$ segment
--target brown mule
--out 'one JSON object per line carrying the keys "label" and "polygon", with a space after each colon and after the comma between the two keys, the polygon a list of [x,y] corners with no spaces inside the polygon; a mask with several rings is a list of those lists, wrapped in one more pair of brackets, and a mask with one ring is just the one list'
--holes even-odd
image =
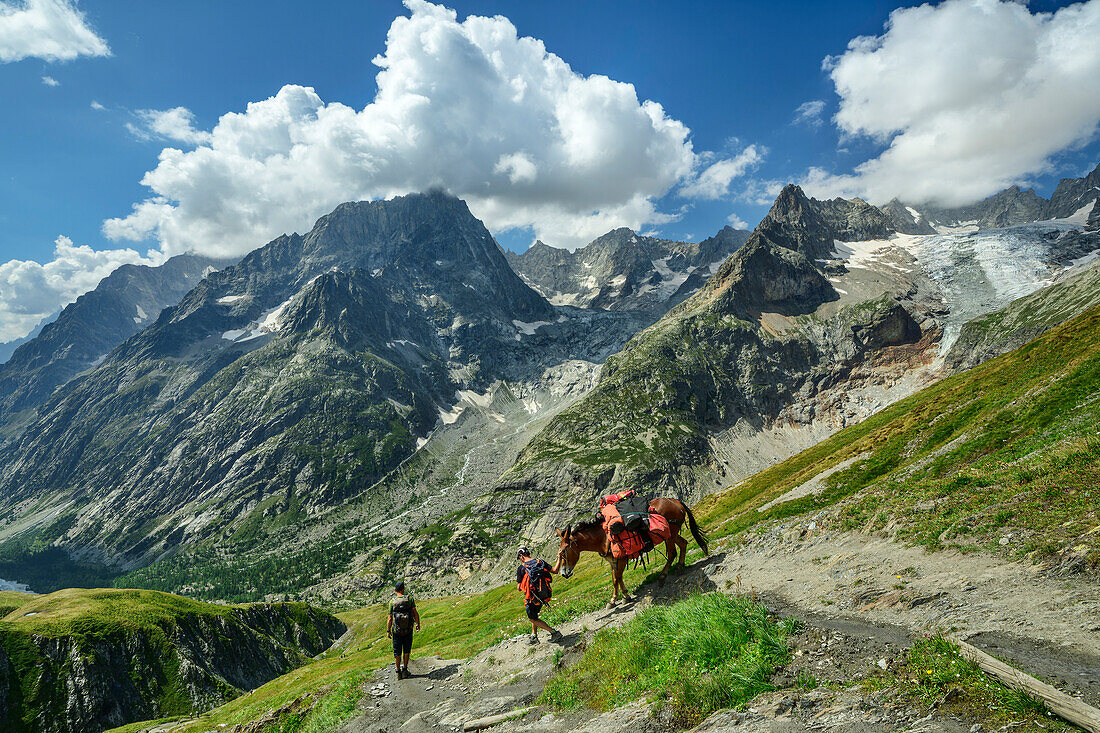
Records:
{"label": "brown mule", "polygon": [[[561,561],[560,574],[568,579],[576,567],[581,552],[589,551],[597,553],[606,560],[613,570],[613,591],[609,606],[614,606],[618,601],[620,588],[625,599],[630,598],[623,579],[623,574],[628,563],[628,559],[617,559],[612,556],[609,537],[604,528],[601,520],[597,519],[577,525],[555,530],[561,540],[559,554]],[[695,540],[704,553],[708,554],[707,542],[690,509],[681,500],[668,498],[656,498],[648,504],[652,512],[659,514],[669,522],[672,536],[665,542],[666,562],[658,578],[660,582],[664,581],[678,554],[680,569],[685,566],[688,541],[680,536],[681,527],[686,521]]]}

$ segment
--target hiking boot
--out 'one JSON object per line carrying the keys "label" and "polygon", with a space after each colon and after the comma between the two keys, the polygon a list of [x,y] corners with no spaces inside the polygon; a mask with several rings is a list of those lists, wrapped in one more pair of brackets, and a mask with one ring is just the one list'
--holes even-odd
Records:
{"label": "hiking boot", "polygon": [[403,679],[407,679],[411,677],[411,674],[408,668],[409,667],[404,667],[402,671]]}
{"label": "hiking boot", "polygon": [[532,634],[529,638],[529,645],[534,645],[538,643],[538,637],[536,634]]}
{"label": "hiking boot", "polygon": [[555,643],[560,642],[564,638],[562,632],[555,630],[551,632],[549,639],[550,642]]}

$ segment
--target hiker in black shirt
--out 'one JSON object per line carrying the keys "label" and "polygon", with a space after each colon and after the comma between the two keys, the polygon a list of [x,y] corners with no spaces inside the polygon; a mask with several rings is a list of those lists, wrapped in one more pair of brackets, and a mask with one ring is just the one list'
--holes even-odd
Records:
{"label": "hiker in black shirt", "polygon": [[404,583],[400,581],[395,584],[395,595],[390,604],[390,610],[387,620],[387,635],[392,638],[397,679],[405,679],[410,676],[408,665],[411,652],[414,623],[416,631],[420,629],[420,618],[413,599],[410,595],[406,595]]}
{"label": "hiker in black shirt", "polygon": [[552,594],[549,575],[559,573],[561,562],[560,554],[554,566],[549,566],[544,560],[532,558],[528,547],[521,547],[517,553],[519,564],[516,575],[518,588],[525,593],[525,609],[532,626],[532,633],[529,643],[535,645],[538,641],[538,629],[544,629],[550,633],[550,641],[555,642],[561,639],[562,635],[539,618],[542,606],[548,604]]}

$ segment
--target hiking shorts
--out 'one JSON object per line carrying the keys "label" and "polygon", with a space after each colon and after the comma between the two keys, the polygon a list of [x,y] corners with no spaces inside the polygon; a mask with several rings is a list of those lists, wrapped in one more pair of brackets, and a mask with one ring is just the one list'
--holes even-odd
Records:
{"label": "hiking shorts", "polygon": [[399,656],[403,654],[407,655],[411,653],[413,635],[411,631],[406,634],[400,634],[394,633],[392,637],[394,657]]}
{"label": "hiking shorts", "polygon": [[526,603],[526,610],[527,616],[530,620],[535,621],[539,619],[539,614],[544,604],[539,603]]}

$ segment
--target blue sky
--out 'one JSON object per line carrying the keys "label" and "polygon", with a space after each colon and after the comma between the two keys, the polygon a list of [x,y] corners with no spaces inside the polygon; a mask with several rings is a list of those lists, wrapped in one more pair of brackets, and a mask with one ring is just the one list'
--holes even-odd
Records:
{"label": "blue sky", "polygon": [[[1032,119],[1013,110],[994,132],[964,118],[982,117],[981,108],[967,108],[965,82],[985,89],[1015,76],[1025,80],[999,91],[1026,110],[1050,105],[1025,88],[1039,81],[1055,99],[1093,94],[1049,59],[1019,60],[1031,46],[1079,29],[1097,15],[1094,0],[1079,18],[1058,11],[1065,3],[1033,2],[1025,10],[986,0],[917,9],[886,26],[893,2],[449,2],[458,18],[434,17],[437,28],[457,33],[467,16],[505,15],[521,37],[539,39],[581,79],[598,74],[633,85],[639,103],[650,99],[663,107],[660,131],[642,130],[604,161],[597,141],[582,183],[572,186],[557,147],[539,152],[547,135],[535,127],[523,141],[525,122],[505,100],[498,108],[490,95],[451,115],[446,90],[464,95],[470,68],[459,45],[419,66],[415,41],[390,68],[415,80],[416,90],[440,89],[431,114],[413,118],[436,147],[425,151],[408,142],[349,142],[355,152],[313,153],[304,158],[302,190],[285,189],[279,182],[296,176],[294,165],[267,169],[218,189],[242,165],[237,157],[213,162],[187,156],[213,139],[206,137],[223,115],[277,95],[287,85],[311,86],[317,95],[286,94],[286,110],[345,104],[349,113],[339,125],[299,127],[315,146],[340,145],[315,136],[369,135],[372,121],[350,119],[376,98],[379,54],[399,55],[386,41],[395,18],[413,13],[398,1],[124,3],[84,0],[74,9],[64,0],[0,0],[0,10],[34,13],[49,5],[83,15],[84,27],[110,49],[107,56],[84,36],[74,59],[60,60],[4,30],[0,11],[0,60],[6,43],[15,43],[0,74],[0,191],[0,262],[65,260],[66,264],[40,274],[27,266],[0,268],[0,341],[27,325],[52,297],[63,301],[88,288],[110,264],[193,249],[238,253],[287,228],[303,229],[336,198],[391,193],[435,179],[452,188],[486,192],[471,205],[506,246],[521,250],[538,234],[553,244],[572,246],[620,223],[673,238],[705,238],[730,221],[756,224],[778,184],[803,181],[814,194],[975,198],[1019,180],[1048,195],[1060,177],[1081,175],[1097,163],[1096,105],[1074,103],[1061,119]],[[570,124],[625,128],[647,115],[613,89],[590,89],[591,106],[568,112]],[[498,150],[481,140],[467,162],[496,177],[482,182],[459,159],[465,133],[452,125],[492,130],[499,123],[512,148]],[[961,148],[993,148],[969,161],[935,158],[954,139]],[[538,70],[540,61],[506,39],[486,42]],[[378,161],[380,182],[345,168],[365,158]],[[30,308],[9,301],[34,286],[51,292]],[[578,93],[571,88],[540,100],[549,109],[572,104]],[[963,53],[936,74],[926,61],[943,55],[937,45]],[[166,147],[179,148],[186,157],[158,169],[158,154]],[[286,203],[323,188],[309,207],[288,214]],[[991,58],[1003,59],[987,79],[968,69]],[[615,101],[605,120],[592,120],[605,92]],[[861,36],[880,36],[879,48],[848,49]],[[1048,136],[1055,140],[1022,153],[1020,141]],[[635,166],[630,151],[662,149]],[[456,146],[454,160],[438,161],[439,146]],[[271,213],[248,204],[252,185]],[[131,206],[166,196],[129,220]],[[143,187],[142,177],[156,168],[160,183]],[[933,89],[927,105],[911,99],[922,89]],[[813,115],[796,122],[796,109],[807,103]],[[478,106],[496,110],[492,119],[478,120]],[[180,107],[189,110],[169,119],[156,115]],[[960,92],[941,93],[958,75]],[[1098,78],[1089,57],[1083,78]],[[846,104],[846,123],[831,119]],[[884,58],[893,72],[875,73]],[[606,143],[606,128],[591,136]],[[383,117],[404,124],[390,109]],[[961,105],[946,117],[942,107]]]}

